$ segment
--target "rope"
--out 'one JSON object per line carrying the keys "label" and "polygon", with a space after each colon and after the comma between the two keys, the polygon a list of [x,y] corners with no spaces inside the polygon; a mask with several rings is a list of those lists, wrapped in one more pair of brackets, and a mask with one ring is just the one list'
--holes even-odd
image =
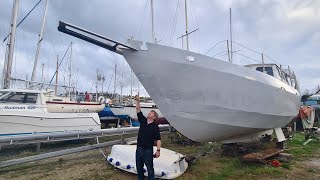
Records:
{"label": "rope", "polygon": [[[26,15],[17,25],[16,28],[20,26],[19,25],[23,22],[24,22],[24,21],[29,15],[38,5],[42,0],[39,0],[34,6]],[[4,43],[8,37],[9,37],[11,33],[10,33],[4,38],[3,43]]]}

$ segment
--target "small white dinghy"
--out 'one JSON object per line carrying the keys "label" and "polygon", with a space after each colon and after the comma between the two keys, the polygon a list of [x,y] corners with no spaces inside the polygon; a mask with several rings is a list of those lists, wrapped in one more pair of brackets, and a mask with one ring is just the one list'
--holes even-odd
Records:
{"label": "small white dinghy", "polygon": [[[161,154],[159,158],[154,158],[154,164],[155,178],[166,179],[173,179],[178,177],[183,174],[186,170],[189,164],[185,160],[185,156],[179,153],[161,147]],[[135,156],[136,149],[136,145],[113,145],[111,152],[107,158],[108,162],[115,167],[128,172],[137,174]],[[144,176],[149,176],[146,167],[144,166]],[[156,147],[154,147],[154,152],[156,152]]]}

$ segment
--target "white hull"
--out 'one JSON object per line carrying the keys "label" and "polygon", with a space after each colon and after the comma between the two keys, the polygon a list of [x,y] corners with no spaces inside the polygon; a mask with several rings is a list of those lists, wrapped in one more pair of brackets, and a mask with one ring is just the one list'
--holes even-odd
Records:
{"label": "white hull", "polygon": [[105,105],[103,104],[91,103],[87,103],[79,102],[81,103],[63,102],[47,102],[47,106],[48,112],[53,113],[96,113],[100,112],[104,109]]}
{"label": "white hull", "polygon": [[[173,151],[161,147],[161,154],[159,158],[154,158],[154,164],[155,178],[166,179],[173,179],[178,177],[183,174],[186,170],[189,164],[185,160],[183,155]],[[137,174],[136,165],[135,154],[137,145],[114,145],[109,156],[107,158],[108,162],[115,167],[128,172],[132,173]],[[148,176],[147,170],[143,175]],[[154,152],[156,152],[156,147],[154,147]],[[143,168],[146,170],[146,167]]]}
{"label": "white hull", "polygon": [[0,112],[0,135],[16,134],[33,133],[38,132],[36,133],[64,131],[93,130],[100,130],[101,124],[98,115],[95,113],[79,113],[75,114],[67,113],[52,113],[30,112],[17,111],[13,112]]}
{"label": "white hull", "polygon": [[[116,115],[127,115],[134,119],[138,119],[137,118],[136,108],[134,107],[121,107],[113,108],[115,107],[110,107],[111,111]],[[157,112],[159,118],[163,118],[164,117],[158,108],[143,108],[142,106],[141,110],[144,115],[147,116],[150,111],[153,110]]]}
{"label": "white hull", "polygon": [[[299,91],[278,79],[263,73],[244,67],[233,64],[206,56],[174,48],[147,43],[147,50],[133,51],[124,49],[123,54],[132,69],[170,124],[187,137],[195,141],[208,141],[229,139],[236,136],[249,134],[283,126],[287,124],[297,113],[299,108],[300,96]],[[134,41],[129,41],[131,46],[139,49],[142,42]],[[187,60],[187,56],[192,56],[195,60],[192,62]]]}

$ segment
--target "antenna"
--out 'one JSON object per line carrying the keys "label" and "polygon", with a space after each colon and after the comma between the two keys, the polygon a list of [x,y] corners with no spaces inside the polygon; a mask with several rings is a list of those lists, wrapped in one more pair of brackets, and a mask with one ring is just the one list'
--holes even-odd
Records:
{"label": "antenna", "polygon": [[229,60],[232,64],[233,60],[233,50],[232,46],[233,42],[232,35],[232,20],[231,7],[229,12],[230,26],[230,55],[231,55]]}
{"label": "antenna", "polygon": [[185,0],[185,14],[186,28],[185,26],[186,30],[186,39],[187,51],[189,51],[189,46],[188,31],[188,21],[187,6],[187,0]]}

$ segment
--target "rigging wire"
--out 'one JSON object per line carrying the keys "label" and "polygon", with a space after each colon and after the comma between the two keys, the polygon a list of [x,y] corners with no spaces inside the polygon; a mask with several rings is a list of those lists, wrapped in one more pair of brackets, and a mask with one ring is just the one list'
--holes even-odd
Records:
{"label": "rigging wire", "polygon": [[227,41],[228,40],[224,40],[222,41],[221,41],[212,46],[205,54],[206,55],[207,54],[214,48],[218,45],[222,43]]}
{"label": "rigging wire", "polygon": [[248,47],[237,42],[234,41],[232,42],[242,47],[246,48],[246,49],[258,54],[262,54],[262,53],[249,48]]}
{"label": "rigging wire", "polygon": [[241,54],[237,52],[233,52],[239,55],[247,58],[257,62],[260,63],[261,63],[261,61],[254,59],[245,55]]}
{"label": "rigging wire", "polygon": [[[72,43],[70,43],[63,57],[58,65],[58,70],[61,65],[66,55],[70,48]],[[56,70],[50,81],[49,80],[49,84],[51,84],[53,80],[56,75],[57,71]],[[48,86],[47,89],[49,86],[48,84]]]}
{"label": "rigging wire", "polygon": [[[39,0],[34,6],[24,17],[17,25],[16,28],[20,26],[19,25],[23,22],[24,22],[24,21],[30,14],[39,4],[42,0]],[[4,38],[3,43],[4,43],[8,37],[9,37],[11,33],[10,33]]]}
{"label": "rigging wire", "polygon": [[[196,16],[196,12],[193,5],[191,0],[188,2],[190,2],[191,10],[191,16],[193,20],[192,23],[193,21],[193,25],[195,21],[196,25],[195,23],[196,28],[194,28],[199,30],[200,29],[199,26],[198,21]],[[200,52],[200,42],[198,37],[198,33],[200,32],[195,32],[194,41],[195,47],[198,46],[197,49],[198,47],[198,52]]]}
{"label": "rigging wire", "polygon": [[139,32],[139,36],[141,36],[142,29],[144,24],[147,13],[149,8],[148,9],[149,0],[146,0],[145,9],[144,8],[145,12],[144,10],[144,16],[142,20],[141,25]]}
{"label": "rigging wire", "polygon": [[170,39],[170,46],[172,45],[173,41],[173,36],[174,36],[177,23],[177,20],[179,16],[180,6],[180,0],[178,0],[176,8],[173,22],[173,26],[172,26],[173,28],[171,32]]}
{"label": "rigging wire", "polygon": [[221,52],[220,52],[212,56],[213,57],[214,57],[223,53],[226,53],[222,55],[225,55],[229,52],[227,51],[223,51]]}
{"label": "rigging wire", "polygon": [[[133,37],[137,37],[136,36],[138,32],[139,32],[138,36],[140,34],[141,30],[142,27],[139,28],[139,26],[137,26],[137,30],[133,33]],[[146,10],[148,3],[149,0],[146,0],[143,13],[146,14]],[[139,22],[138,24],[142,24],[143,22],[143,18],[141,18],[140,17]]]}

